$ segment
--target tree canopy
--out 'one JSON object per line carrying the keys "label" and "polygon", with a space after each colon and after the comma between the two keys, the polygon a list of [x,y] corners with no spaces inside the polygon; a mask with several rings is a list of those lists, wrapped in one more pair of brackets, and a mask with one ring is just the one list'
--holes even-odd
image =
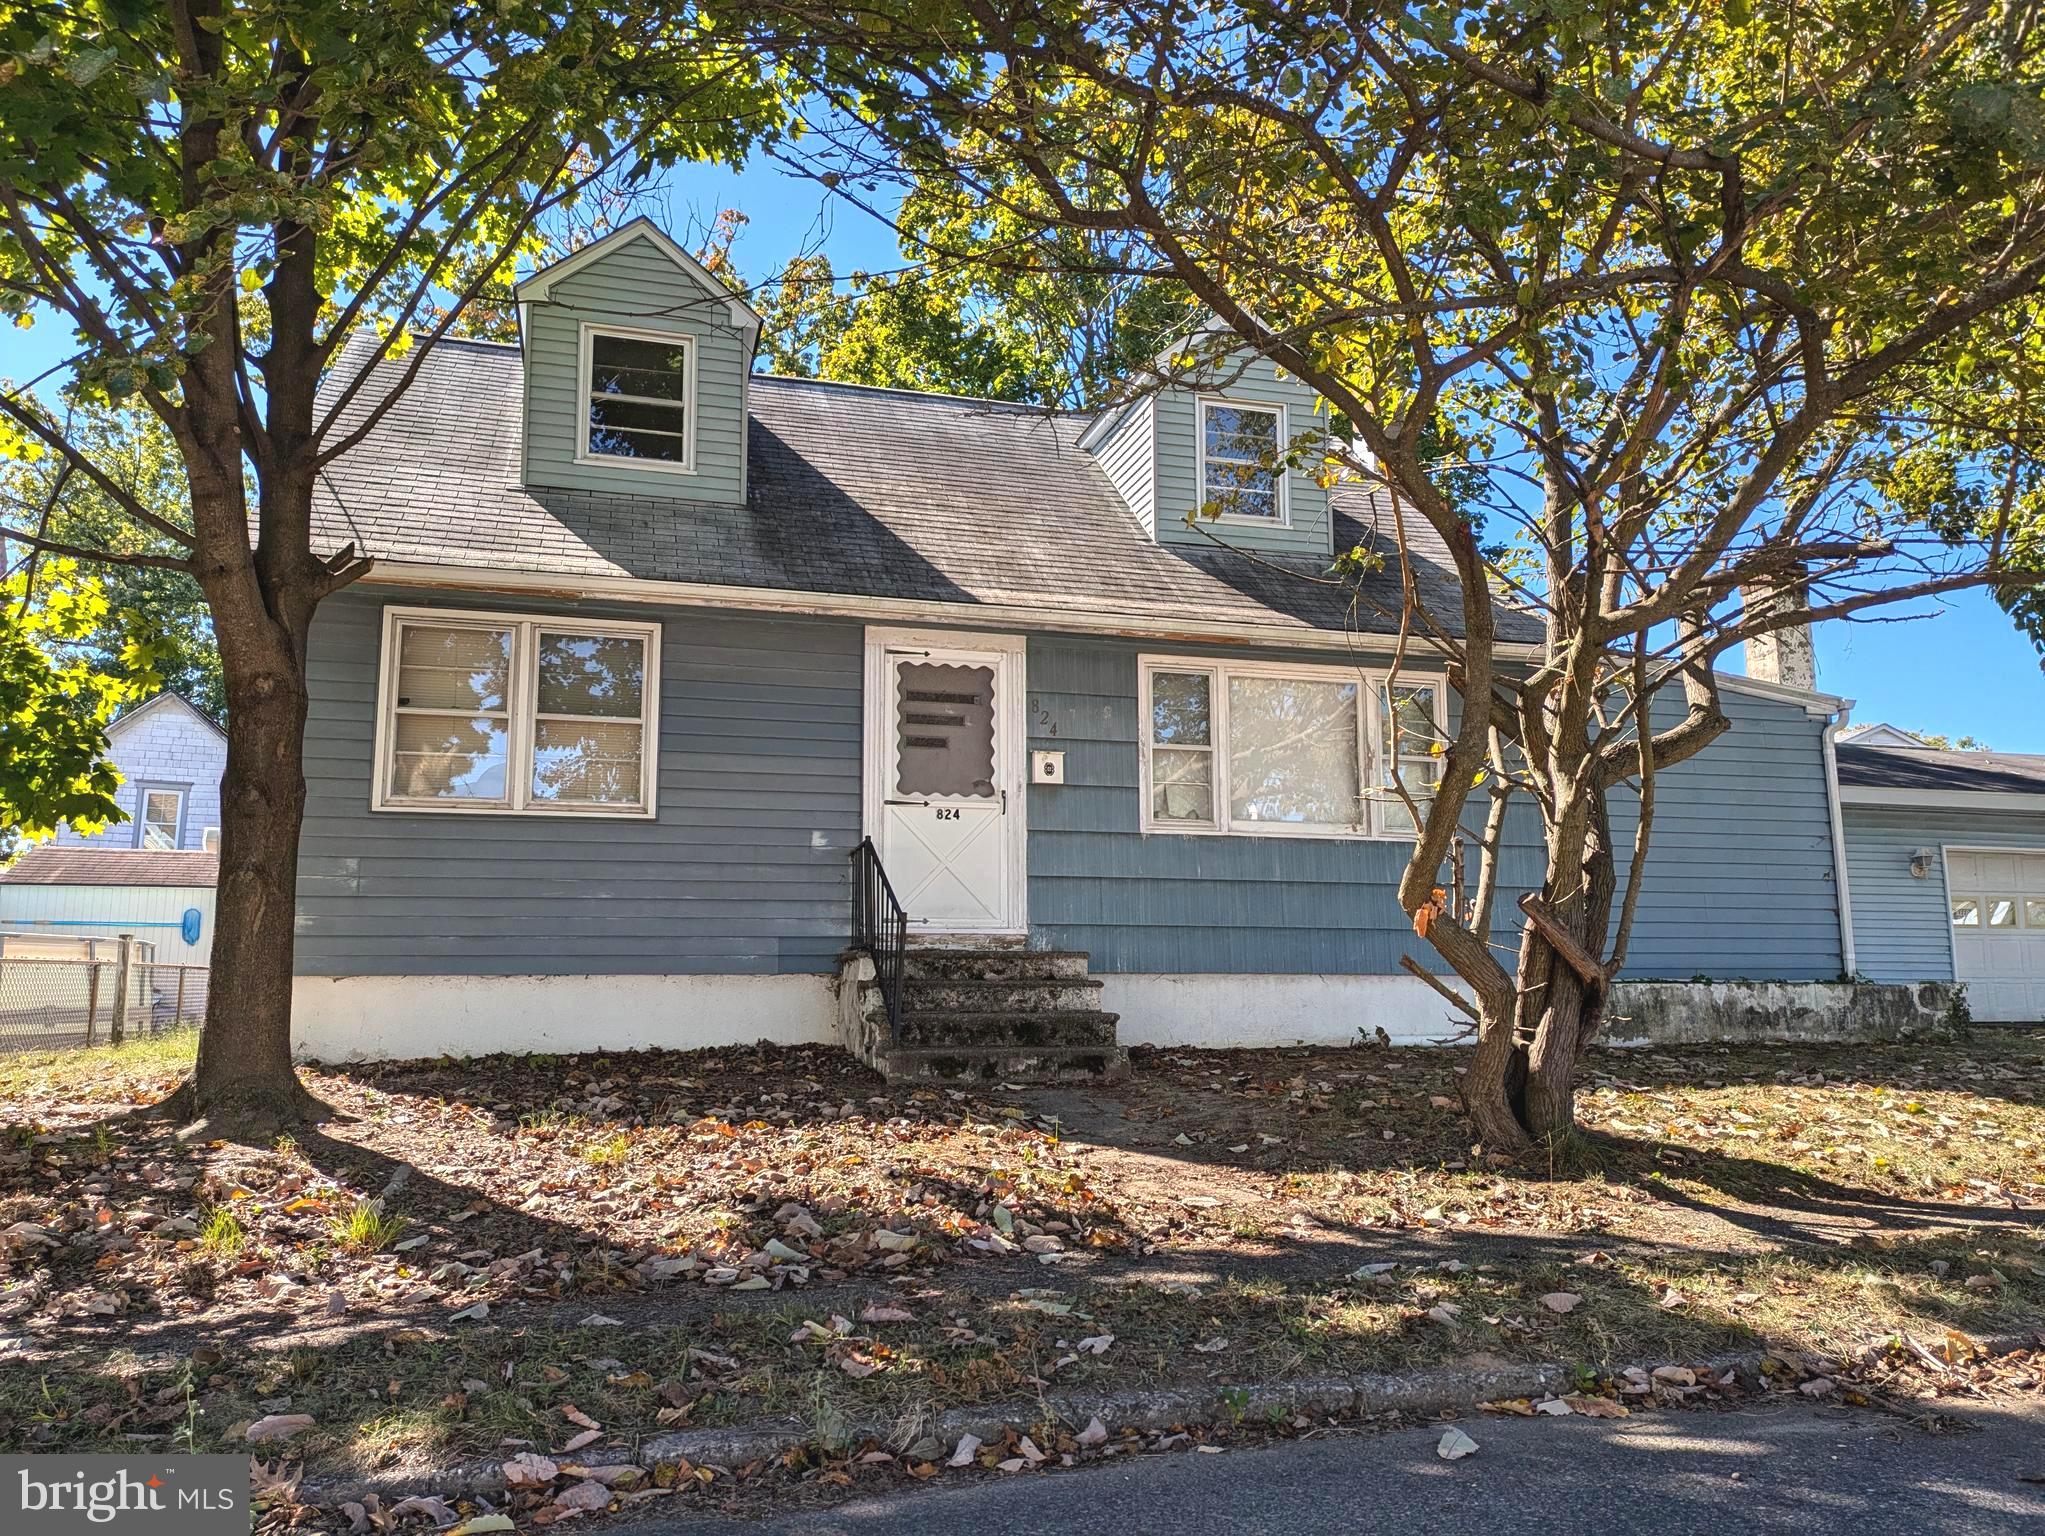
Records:
{"label": "tree canopy", "polygon": [[[1990,586],[2020,618],[2036,611],[2041,556],[2034,485],[2045,433],[2032,376],[2045,270],[2045,45],[2033,10],[1936,0],[1745,0],[1351,5],[1068,0],[952,5],[870,0],[854,14],[808,0],[766,0],[728,13],[810,89],[808,118],[841,187],[908,187],[929,207],[935,258],[1056,270],[1079,238],[1126,276],[1172,282],[1220,323],[1212,348],[1259,351],[1318,391],[1357,439],[1294,446],[1382,484],[1395,509],[1365,557],[1413,564],[1415,528],[1458,578],[1452,604],[1408,582],[1397,652],[1445,666],[1466,702],[1425,783],[1391,782],[1425,821],[1399,892],[1418,934],[1460,978],[1479,1043],[1465,1098],[1484,1142],[1507,1150],[1569,1133],[1575,1068],[1626,955],[1653,822],[1654,780],[1729,729],[1713,663],[1747,639],[1970,586]],[[1541,817],[1548,861],[1507,965],[1493,950],[1502,821],[1515,796]],[[1451,908],[1443,871],[1459,837],[1481,850],[1474,895]],[[1533,656],[1501,643],[1494,591],[1539,620]],[[1632,806],[1636,831],[1621,869],[1610,802]]]}
{"label": "tree canopy", "polygon": [[[310,508],[322,468],[361,442],[472,302],[541,242],[540,221],[600,184],[630,189],[681,159],[728,158],[777,125],[778,92],[746,47],[690,6],[619,4],[565,8],[517,0],[482,7],[425,0],[306,7],[291,0],[90,0],[0,9],[0,315],[65,327],[75,345],[55,379],[0,391],[0,458],[41,451],[90,485],[125,525],[79,527],[75,545],[8,512],[0,538],[46,553],[192,578],[205,598],[219,652],[229,734],[210,1007],[184,1109],[253,1132],[304,1111],[290,1060],[289,1021],[308,637],[318,603],[364,571],[357,551],[313,549]],[[147,410],[172,442],[188,523],[122,477],[90,430],[98,407]],[[373,335],[377,388],[362,371],[320,386],[354,333]]]}

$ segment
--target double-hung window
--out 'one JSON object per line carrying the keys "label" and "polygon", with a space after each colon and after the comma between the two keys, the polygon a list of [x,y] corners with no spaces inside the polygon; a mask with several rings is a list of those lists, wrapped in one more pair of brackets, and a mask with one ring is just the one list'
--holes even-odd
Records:
{"label": "double-hung window", "polygon": [[145,785],[141,788],[136,830],[136,847],[159,851],[176,850],[181,847],[185,799],[184,791],[177,788],[156,788]]}
{"label": "double-hung window", "polygon": [[1141,663],[1145,831],[1249,835],[1412,836],[1416,823],[1393,785],[1393,772],[1424,814],[1439,775],[1441,686],[1349,668],[1285,666],[1200,659],[1147,658]]}
{"label": "double-hung window", "polygon": [[693,337],[652,332],[617,331],[586,325],[581,330],[583,413],[582,459],[625,459],[668,470],[693,471],[695,458],[695,362]]}
{"label": "double-hung window", "polygon": [[653,815],[657,729],[659,625],[391,609],[386,616],[375,807],[381,809]]}
{"label": "double-hung window", "polygon": [[1201,488],[1202,502],[1214,508],[1218,516],[1283,525],[1287,520],[1284,468],[1280,460],[1285,444],[1283,408],[1204,398],[1198,402]]}

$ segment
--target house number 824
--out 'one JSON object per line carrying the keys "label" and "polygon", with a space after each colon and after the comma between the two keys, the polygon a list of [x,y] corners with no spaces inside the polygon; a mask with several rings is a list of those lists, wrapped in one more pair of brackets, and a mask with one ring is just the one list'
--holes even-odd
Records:
{"label": "house number 824", "polygon": [[961,816],[961,809],[954,807],[935,807],[935,816],[937,820],[958,820]]}

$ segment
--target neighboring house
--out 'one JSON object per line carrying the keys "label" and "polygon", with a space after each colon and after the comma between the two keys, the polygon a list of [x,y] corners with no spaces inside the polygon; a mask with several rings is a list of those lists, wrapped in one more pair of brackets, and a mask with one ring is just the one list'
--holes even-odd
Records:
{"label": "neighboring house", "polygon": [[[152,945],[157,963],[209,964],[219,857],[213,852],[76,847],[47,843],[30,848],[0,872],[0,954],[22,950],[6,944],[7,935],[55,936],[80,939],[110,939],[126,934]],[[100,957],[111,951],[103,944],[92,947]]]}
{"label": "neighboring house", "polygon": [[[1445,1006],[1399,959],[1436,963],[1394,896],[1411,838],[1387,765],[1423,789],[1434,767],[1427,739],[1457,708],[1437,667],[1412,658],[1393,676],[1396,575],[1367,580],[1361,600],[1313,580],[1337,548],[1386,543],[1370,494],[1255,465],[1272,444],[1326,426],[1313,393],[1260,359],[1195,377],[1096,418],[983,401],[754,375],[759,319],[656,229],[640,220],[520,286],[521,346],[444,341],[424,357],[413,387],[320,480],[317,535],[322,550],[353,543],[374,568],[321,606],[309,647],[308,806],[299,868],[298,1048],[322,1056],[832,1039],[839,1029],[833,979],[849,934],[853,850],[870,838],[917,934],[990,950],[1016,944],[1064,956],[929,959],[903,1045],[1036,1044],[1041,1061],[1118,1038],[1219,1043],[1453,1034]],[[1845,703],[1804,688],[1726,676],[1730,735],[1659,779],[1655,845],[1630,957],[1634,976],[1832,979],[1846,967],[1829,749]],[[364,420],[411,357],[363,372],[374,342],[354,338],[323,390],[348,426]],[[1521,889],[1541,871],[1538,826],[1526,815],[1510,825],[1503,875]],[[1457,610],[1446,551],[1420,540],[1419,578]],[[1234,517],[1190,528],[1190,510],[1229,486],[1242,492]],[[1536,641],[1534,622],[1508,610],[1499,619],[1509,645]],[[1059,976],[1023,998],[1031,965]]]}
{"label": "neighboring house", "polygon": [[220,821],[219,786],[226,760],[226,737],[221,727],[181,696],[164,691],[120,715],[107,729],[108,757],[123,778],[114,798],[129,818],[90,835],[61,827],[54,842],[60,847],[131,848],[153,851],[217,849]]}
{"label": "neighboring house", "polygon": [[1858,739],[1837,746],[1857,970],[1874,981],[1956,980],[1965,984],[1968,1008],[1977,1020],[2031,1022],[2045,1020],[2045,756],[1867,744]]}
{"label": "neighboring house", "polygon": [[1932,744],[1917,736],[1885,722],[1875,722],[1847,727],[1838,734],[1838,744],[1865,747],[1882,747],[1925,748]]}

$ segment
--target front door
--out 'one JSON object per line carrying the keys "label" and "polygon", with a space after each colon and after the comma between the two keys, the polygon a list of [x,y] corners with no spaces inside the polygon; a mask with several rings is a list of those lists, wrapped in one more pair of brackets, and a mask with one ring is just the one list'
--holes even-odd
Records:
{"label": "front door", "polygon": [[1020,838],[1023,809],[1016,730],[1019,723],[1021,652],[1011,643],[985,648],[944,636],[877,636],[868,699],[868,721],[880,733],[879,752],[869,756],[880,782],[869,785],[869,806],[878,800],[878,816],[871,818],[882,863],[915,931],[968,933],[1011,932],[1020,929]]}

